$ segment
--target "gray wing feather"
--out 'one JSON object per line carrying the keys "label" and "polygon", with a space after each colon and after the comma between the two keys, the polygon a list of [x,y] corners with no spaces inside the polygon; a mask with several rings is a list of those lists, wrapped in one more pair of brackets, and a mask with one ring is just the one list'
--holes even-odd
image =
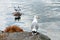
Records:
{"label": "gray wing feather", "polygon": [[31,29],[33,29],[35,27],[37,31],[39,27],[38,23],[34,22],[33,24],[32,22]]}

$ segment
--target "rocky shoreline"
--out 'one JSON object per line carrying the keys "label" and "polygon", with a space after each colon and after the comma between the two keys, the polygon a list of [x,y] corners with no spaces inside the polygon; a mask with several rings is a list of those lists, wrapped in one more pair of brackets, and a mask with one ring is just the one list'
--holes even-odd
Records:
{"label": "rocky shoreline", "polygon": [[0,40],[51,40],[49,37],[40,33],[37,35],[32,35],[32,32],[15,32],[13,33],[0,33]]}

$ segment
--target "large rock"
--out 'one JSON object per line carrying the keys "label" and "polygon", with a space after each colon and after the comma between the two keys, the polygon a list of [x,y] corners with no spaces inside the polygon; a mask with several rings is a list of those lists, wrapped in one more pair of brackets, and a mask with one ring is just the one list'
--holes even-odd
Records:
{"label": "large rock", "polygon": [[32,35],[32,33],[30,32],[16,32],[14,33],[4,33],[0,34],[0,40],[50,40],[50,38],[45,35],[44,35],[40,33],[36,35]]}
{"label": "large rock", "polygon": [[10,32],[8,33],[19,32],[24,32],[24,30],[18,26],[14,25],[10,26],[9,26],[5,28],[4,32]]}

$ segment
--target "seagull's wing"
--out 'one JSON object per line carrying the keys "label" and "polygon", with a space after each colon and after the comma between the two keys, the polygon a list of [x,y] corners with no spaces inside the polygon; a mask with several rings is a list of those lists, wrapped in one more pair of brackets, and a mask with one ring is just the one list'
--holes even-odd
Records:
{"label": "seagull's wing", "polygon": [[37,31],[39,27],[38,23],[34,22],[35,23],[32,23],[31,28],[32,30],[35,26],[35,28]]}
{"label": "seagull's wing", "polygon": [[31,27],[31,29],[35,28],[33,27],[34,25],[32,22]]}
{"label": "seagull's wing", "polygon": [[38,23],[35,23],[35,27],[37,31],[39,27]]}

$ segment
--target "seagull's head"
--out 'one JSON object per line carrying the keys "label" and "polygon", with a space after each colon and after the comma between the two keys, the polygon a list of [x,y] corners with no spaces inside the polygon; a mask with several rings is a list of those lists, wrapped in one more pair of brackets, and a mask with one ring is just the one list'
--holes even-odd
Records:
{"label": "seagull's head", "polygon": [[36,19],[38,19],[40,18],[36,15],[34,15],[35,20]]}

